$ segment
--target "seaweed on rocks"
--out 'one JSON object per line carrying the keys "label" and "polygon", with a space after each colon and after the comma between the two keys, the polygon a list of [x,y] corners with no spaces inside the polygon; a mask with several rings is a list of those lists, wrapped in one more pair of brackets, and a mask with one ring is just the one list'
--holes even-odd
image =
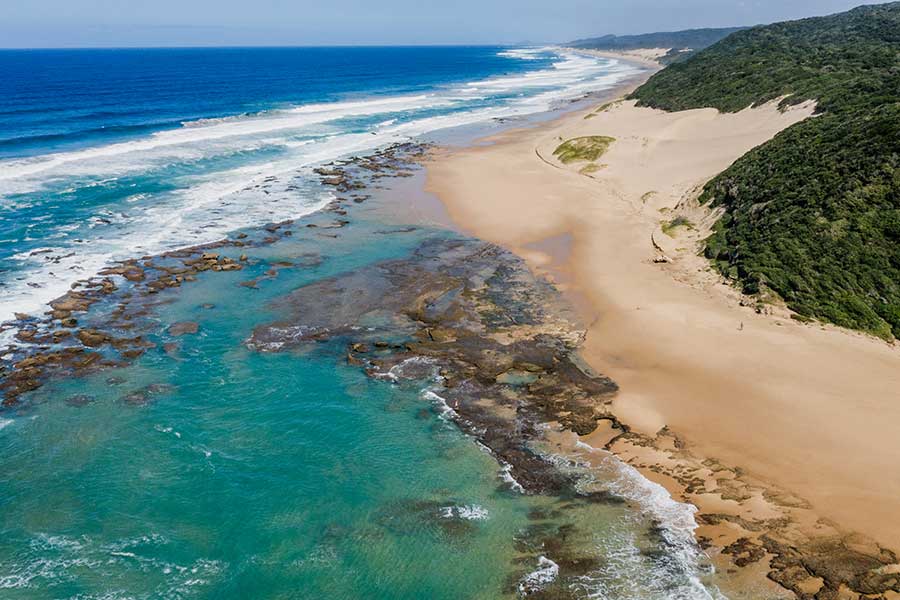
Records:
{"label": "seaweed on rocks", "polygon": [[[50,303],[44,316],[17,315],[17,320],[0,324],[0,332],[13,330],[16,342],[0,350],[0,408],[17,407],[23,395],[38,389],[49,379],[86,375],[99,370],[123,366],[156,346],[147,339],[148,331],[141,320],[151,314],[162,292],[179,288],[196,280],[200,274],[241,271],[249,264],[248,250],[273,244],[294,234],[295,221],[287,220],[239,232],[226,239],[148,256],[117,261],[91,277],[74,283],[70,291]],[[377,174],[379,178],[404,176],[427,155],[430,145],[408,142],[385,147],[368,156],[355,157],[314,170],[326,187],[333,187],[339,192],[366,189]],[[339,230],[350,224],[346,208],[365,200],[367,196],[356,194],[350,199],[336,198],[326,209],[305,218],[305,226],[314,230]],[[261,277],[237,284],[254,289],[263,279],[277,278],[280,268],[313,268],[323,260],[317,255],[307,255],[295,264],[276,263]],[[88,327],[82,323],[100,301],[117,306]],[[193,325],[176,323],[173,334],[193,333]],[[175,346],[166,343],[165,352],[175,354]],[[136,336],[133,331],[142,327],[146,329]],[[334,234],[319,233],[323,237],[338,237]]]}
{"label": "seaweed on rocks", "polygon": [[[592,372],[576,358],[584,334],[572,312],[551,284],[535,277],[518,257],[492,244],[465,238],[433,236],[422,242],[409,258],[382,262],[299,288],[274,303],[287,318],[258,327],[247,341],[248,347],[261,352],[283,352],[326,341],[344,345],[348,363],[362,368],[369,376],[394,383],[425,382],[424,399],[434,403],[436,410],[489,450],[522,492],[557,497],[562,504],[618,503],[621,499],[602,494],[586,494],[577,488],[577,477],[562,470],[538,450],[548,423],[558,423],[574,432],[587,433],[596,429],[598,420],[614,419],[607,407],[618,386],[611,380]],[[534,576],[520,593],[534,597],[572,597],[567,585],[597,565],[596,558],[568,543],[567,525],[538,523],[518,541],[532,564],[540,552],[548,553],[544,560],[553,565],[554,579],[545,586]]]}

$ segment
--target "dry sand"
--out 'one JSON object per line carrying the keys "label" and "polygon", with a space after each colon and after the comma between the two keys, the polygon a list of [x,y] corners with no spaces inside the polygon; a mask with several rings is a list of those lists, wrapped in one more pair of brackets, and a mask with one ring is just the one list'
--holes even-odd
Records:
{"label": "dry sand", "polygon": [[[830,327],[797,323],[778,307],[759,314],[696,255],[700,241],[716,217],[694,201],[699,187],[739,157],[792,124],[811,116],[814,106],[806,105],[781,113],[772,105],[725,116],[711,109],[668,114],[623,101],[599,112],[573,114],[533,129],[508,132],[483,145],[438,157],[428,168],[428,188],[444,202],[452,219],[462,230],[502,245],[527,258],[534,269],[550,274],[575,298],[590,323],[585,348],[587,362],[622,386],[613,413],[653,443],[613,442],[611,449],[708,515],[699,533],[720,549],[745,535],[761,544],[748,519],[764,528],[786,517],[811,536],[859,532],[888,548],[900,551],[900,350],[875,339]],[[562,141],[591,134],[617,138],[589,175],[581,172],[586,163],[562,165],[551,154]],[[679,227],[664,233],[660,225],[680,215],[690,219],[693,228]],[[822,582],[815,578],[801,583],[813,590]],[[860,538],[859,547],[872,547],[871,541]]]}
{"label": "dry sand", "polygon": [[657,70],[660,66],[658,60],[670,52],[671,48],[657,48],[639,49],[617,52],[613,52],[598,50],[574,48],[567,48],[583,54],[608,58],[621,59],[639,63]]}

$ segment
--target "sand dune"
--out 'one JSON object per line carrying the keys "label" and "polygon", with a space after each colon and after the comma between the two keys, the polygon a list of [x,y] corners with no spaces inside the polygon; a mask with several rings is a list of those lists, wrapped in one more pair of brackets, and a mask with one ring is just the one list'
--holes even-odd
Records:
{"label": "sand dune", "polygon": [[[585,357],[596,369],[618,381],[622,390],[614,409],[623,420],[652,438],[665,426],[683,441],[692,455],[729,466],[729,473],[782,490],[794,500],[773,503],[776,509],[821,530],[820,516],[834,521],[836,532],[858,531],[889,547],[900,550],[900,435],[900,351],[876,339],[830,327],[798,324],[782,309],[771,306],[758,315],[754,307],[721,280],[697,254],[699,242],[717,215],[695,203],[696,191],[743,154],[799,120],[813,117],[810,103],[783,113],[772,105],[724,116],[713,109],[671,113],[636,107],[625,100],[597,112],[575,114],[536,129],[508,133],[493,139],[492,144],[444,155],[429,166],[429,189],[443,200],[451,217],[463,230],[501,244],[527,257],[535,269],[549,271],[576,299],[590,321]],[[716,512],[753,513],[768,510],[720,492],[688,494],[635,447],[613,448],[688,500]],[[552,152],[564,140],[596,134],[617,139],[590,169],[586,163],[560,164]],[[717,544],[729,543],[729,533],[709,529]],[[804,517],[792,513],[808,504],[813,510]]]}

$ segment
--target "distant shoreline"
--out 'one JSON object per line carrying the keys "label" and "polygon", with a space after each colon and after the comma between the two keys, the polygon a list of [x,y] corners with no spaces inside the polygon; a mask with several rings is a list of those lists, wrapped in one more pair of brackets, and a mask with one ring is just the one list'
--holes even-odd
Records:
{"label": "distant shoreline", "polygon": [[[617,59],[637,63],[656,71],[662,68],[662,66],[657,59],[666,54],[670,50],[666,48],[648,49],[618,52],[560,46],[559,48],[563,50],[580,53],[591,56]],[[635,88],[639,86],[634,85]]]}

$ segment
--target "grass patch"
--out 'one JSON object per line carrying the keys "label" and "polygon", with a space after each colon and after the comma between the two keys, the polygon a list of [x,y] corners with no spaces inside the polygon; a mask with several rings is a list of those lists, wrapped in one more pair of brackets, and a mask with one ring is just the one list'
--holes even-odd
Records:
{"label": "grass patch", "polygon": [[589,175],[594,173],[604,168],[607,165],[599,165],[595,163],[591,163],[586,165],[579,170],[579,173],[583,175]]}
{"label": "grass patch", "polygon": [[663,232],[670,237],[674,237],[674,234],[678,228],[683,227],[691,230],[695,229],[693,223],[687,218],[683,216],[678,216],[673,219],[662,223],[661,228]]}
{"label": "grass patch", "polygon": [[553,153],[562,163],[567,164],[575,162],[593,162],[600,158],[608,149],[615,139],[607,136],[586,136],[569,140],[559,145]]}
{"label": "grass patch", "polygon": [[584,119],[587,120],[593,118],[601,113],[605,112],[622,102],[622,100],[618,100],[609,102],[602,105],[595,110],[585,116]]}
{"label": "grass patch", "polygon": [[619,103],[621,101],[612,101],[604,104],[597,108],[594,112],[597,114],[604,112],[608,110],[612,107]]}

